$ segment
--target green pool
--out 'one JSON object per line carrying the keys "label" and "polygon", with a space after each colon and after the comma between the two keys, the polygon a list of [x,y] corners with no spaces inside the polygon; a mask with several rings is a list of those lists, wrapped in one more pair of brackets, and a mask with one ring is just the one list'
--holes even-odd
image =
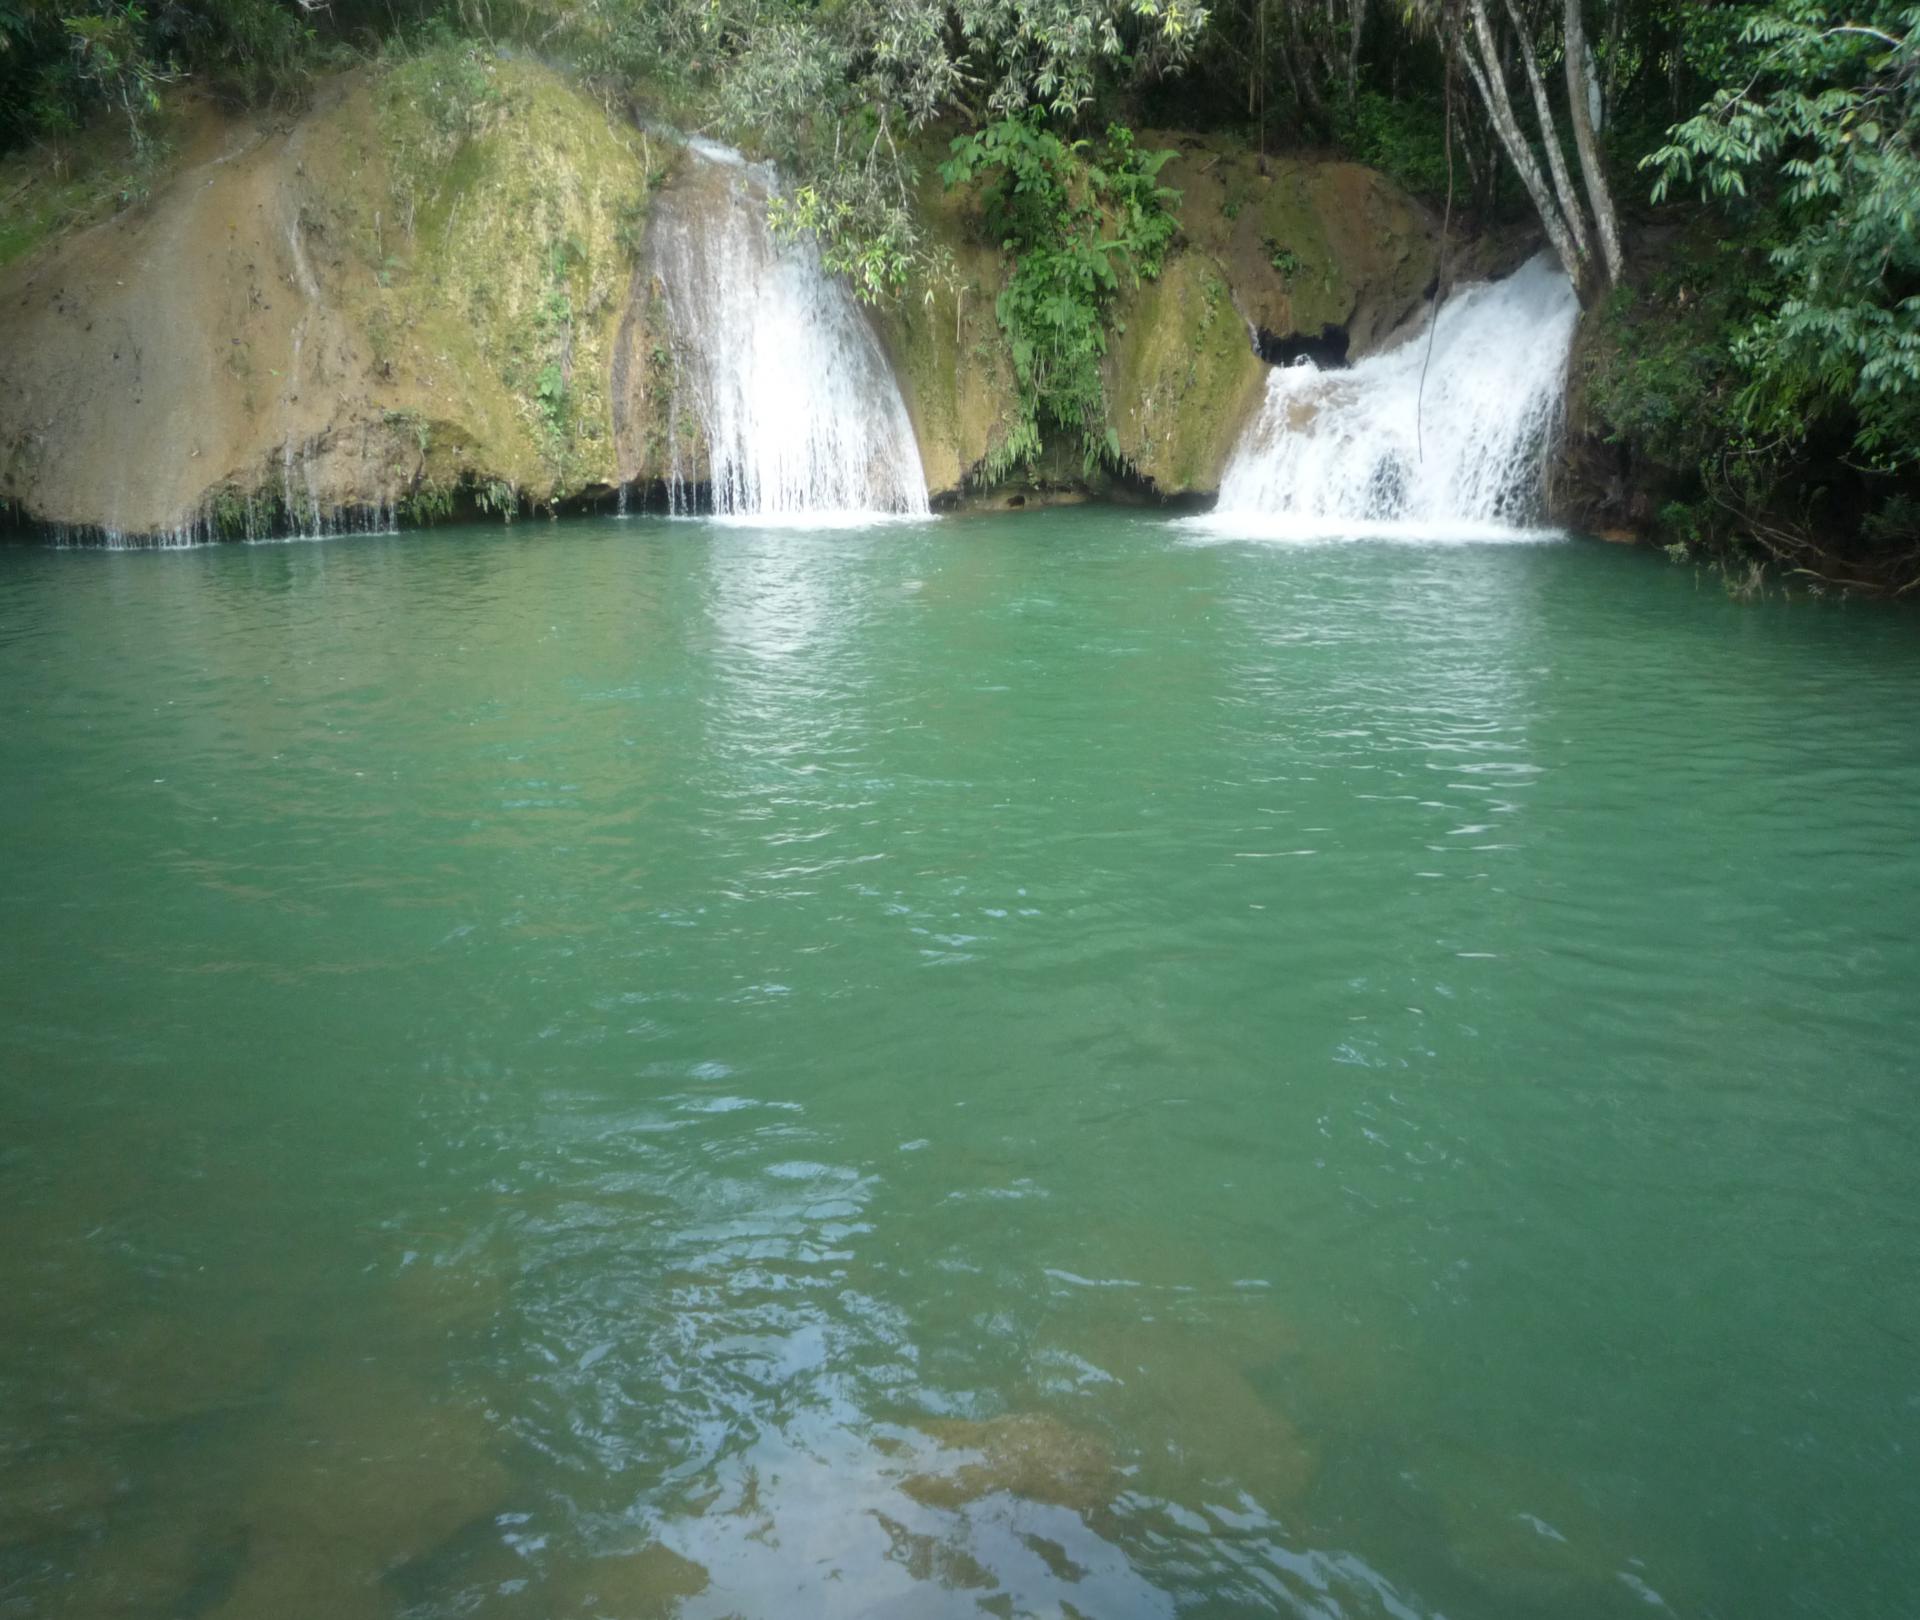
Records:
{"label": "green pool", "polygon": [[1805,598],[1744,604],[1665,561],[1588,544],[1250,544],[1145,516],[1090,510],[811,532],[635,519],[154,555],[0,551],[0,1617],[1129,1617],[1903,1616],[1920,1590],[1920,622],[1907,613]]}

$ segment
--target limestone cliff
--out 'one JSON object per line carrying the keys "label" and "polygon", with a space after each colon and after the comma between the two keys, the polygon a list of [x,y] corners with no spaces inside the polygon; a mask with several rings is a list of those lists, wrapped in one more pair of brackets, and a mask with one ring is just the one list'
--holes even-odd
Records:
{"label": "limestone cliff", "polygon": [[617,475],[608,398],[611,353],[629,294],[631,251],[652,173],[647,143],[537,65],[470,61],[456,97],[432,83],[360,72],[326,84],[298,121],[203,119],[173,178],[147,206],[50,245],[0,275],[0,351],[9,355],[9,387],[0,398],[0,496],[34,519],[121,534],[302,529],[372,513],[429,518],[464,488],[497,508],[611,484]]}
{"label": "limestone cliff", "polygon": [[[201,113],[188,122],[172,177],[145,205],[43,245],[0,271],[0,340],[9,386],[0,397],[0,501],[23,520],[120,535],[214,537],[563,505],[662,476],[669,351],[643,245],[661,187],[696,187],[677,151],[536,63],[450,50],[329,80],[294,120]],[[1181,191],[1180,234],[1161,277],[1123,295],[1105,371],[1114,426],[1139,488],[1169,498],[1210,494],[1272,359],[1309,340],[1364,353],[1417,313],[1436,276],[1435,224],[1378,175],[1348,163],[1260,159],[1226,141],[1150,133],[1142,143],[1177,149],[1161,178]],[[1012,376],[994,307],[1006,270],[999,247],[983,240],[974,199],[927,176],[920,203],[944,272],[872,320],[895,367],[935,498],[972,490],[1012,414]],[[1051,475],[1073,482],[1077,455]]]}

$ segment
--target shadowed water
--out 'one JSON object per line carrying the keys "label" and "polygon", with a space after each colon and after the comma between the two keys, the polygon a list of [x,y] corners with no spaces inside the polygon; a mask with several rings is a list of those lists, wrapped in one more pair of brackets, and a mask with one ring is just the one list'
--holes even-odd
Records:
{"label": "shadowed water", "polygon": [[0,681],[7,695],[0,865],[0,1616],[1356,1616],[1899,1615],[1918,1584],[1920,1105],[1915,1096],[1919,631],[1910,615],[1808,600],[1741,606],[1664,562],[1590,545],[1265,545],[1094,510],[817,532],[643,520],[151,555],[0,552]]}

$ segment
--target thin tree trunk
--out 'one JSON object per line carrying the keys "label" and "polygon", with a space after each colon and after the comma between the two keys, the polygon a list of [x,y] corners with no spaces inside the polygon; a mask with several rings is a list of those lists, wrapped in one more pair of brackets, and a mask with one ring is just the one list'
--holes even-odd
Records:
{"label": "thin tree trunk", "polygon": [[1312,69],[1312,52],[1302,34],[1299,14],[1292,5],[1283,7],[1286,16],[1292,55],[1299,57],[1306,70],[1296,76],[1289,70],[1300,103],[1321,130],[1333,127],[1324,103],[1320,98]]}
{"label": "thin tree trunk", "polygon": [[1256,0],[1258,7],[1258,23],[1259,143],[1259,156],[1263,165],[1266,157],[1266,89],[1268,70],[1267,30],[1269,0]]}
{"label": "thin tree trunk", "polygon": [[1623,264],[1617,219],[1598,148],[1589,98],[1597,95],[1598,81],[1594,57],[1587,45],[1580,0],[1565,0],[1565,67],[1575,142],[1610,286],[1619,283]]}
{"label": "thin tree trunk", "polygon": [[1544,82],[1530,36],[1526,31],[1513,0],[1505,0],[1505,7],[1513,29],[1524,72],[1535,108],[1549,169],[1561,209],[1583,259],[1591,257],[1584,212],[1572,184]]}
{"label": "thin tree trunk", "polygon": [[1617,3],[1611,7],[1607,31],[1607,71],[1604,85],[1606,106],[1615,105],[1619,84],[1622,56],[1621,47],[1626,9],[1625,5]]}
{"label": "thin tree trunk", "polygon": [[1471,194],[1478,201],[1481,191],[1480,168],[1475,158],[1466,121],[1456,112],[1453,116],[1454,141],[1463,158],[1468,174]]}
{"label": "thin tree trunk", "polygon": [[1356,101],[1358,77],[1365,25],[1366,0],[1351,0],[1350,12],[1351,24],[1347,68],[1347,100],[1350,106]]}
{"label": "thin tree trunk", "polygon": [[1584,288],[1588,269],[1515,117],[1500,67],[1498,51],[1483,0],[1468,0],[1473,31],[1467,48],[1460,53],[1499,139],[1534,206],[1551,245],[1576,288]]}

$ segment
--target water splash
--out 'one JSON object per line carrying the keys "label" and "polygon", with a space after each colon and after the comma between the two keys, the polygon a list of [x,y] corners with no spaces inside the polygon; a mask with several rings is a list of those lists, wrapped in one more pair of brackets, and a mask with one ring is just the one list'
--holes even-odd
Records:
{"label": "water splash", "polygon": [[1426,330],[1345,370],[1323,372],[1306,363],[1272,371],[1263,406],[1240,440],[1223,478],[1218,504],[1205,526],[1244,532],[1250,527],[1302,538],[1367,533],[1416,538],[1541,538],[1544,531],[1526,529],[1541,513],[1546,452],[1559,421],[1577,304],[1568,280],[1544,254],[1504,280],[1463,288],[1442,306],[1430,336]]}
{"label": "water splash", "polygon": [[704,486],[716,514],[816,521],[835,515],[926,514],[929,506],[921,460],[903,399],[880,344],[846,288],[826,273],[809,243],[776,243],[766,225],[766,200],[776,183],[772,172],[710,142],[696,141],[689,146],[690,178],[662,194],[649,233],[649,266],[660,289],[673,339],[672,396],[668,419],[668,496],[674,514],[691,513]]}

